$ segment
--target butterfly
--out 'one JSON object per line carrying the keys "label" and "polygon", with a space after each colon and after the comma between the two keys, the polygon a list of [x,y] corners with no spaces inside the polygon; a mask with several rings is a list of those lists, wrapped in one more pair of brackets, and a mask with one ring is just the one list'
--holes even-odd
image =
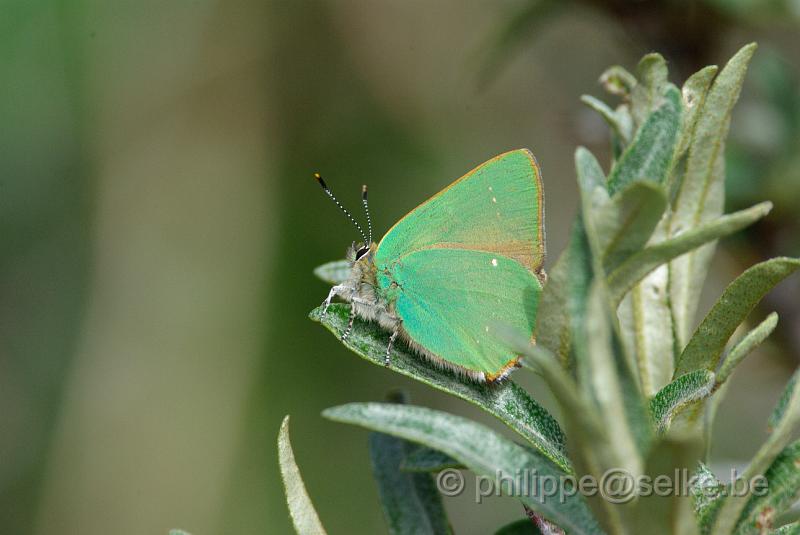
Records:
{"label": "butterfly", "polygon": [[500,323],[533,337],[537,309],[545,277],[542,267],[545,257],[543,192],[540,169],[532,153],[525,148],[504,153],[480,165],[416,208],[391,227],[377,245],[373,241],[366,185],[362,190],[362,202],[368,225],[368,233],[335,197],[319,174],[314,175],[325,192],[354,224],[364,241],[348,248],[349,275],[340,283],[333,286],[323,304],[323,316],[335,296],[351,304],[349,323],[341,339],[347,340],[356,317],[377,323],[390,334],[384,362],[390,366],[392,349],[398,337],[412,349],[433,364],[479,382],[500,382],[519,365],[519,356],[492,331]]}

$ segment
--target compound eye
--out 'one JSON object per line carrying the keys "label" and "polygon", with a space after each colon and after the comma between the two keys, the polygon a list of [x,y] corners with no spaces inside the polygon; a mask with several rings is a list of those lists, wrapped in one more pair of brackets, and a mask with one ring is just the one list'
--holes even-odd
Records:
{"label": "compound eye", "polygon": [[369,250],[369,248],[365,246],[359,249],[356,253],[355,258],[356,261],[360,260]]}

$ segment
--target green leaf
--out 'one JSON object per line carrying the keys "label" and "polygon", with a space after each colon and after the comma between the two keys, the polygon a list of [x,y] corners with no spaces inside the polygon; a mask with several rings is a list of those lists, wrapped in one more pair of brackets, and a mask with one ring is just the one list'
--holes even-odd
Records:
{"label": "green leaf", "polygon": [[710,529],[725,491],[725,487],[704,463],[700,462],[694,476],[690,490],[694,506],[695,514],[701,533],[707,533]]}
{"label": "green leaf", "polygon": [[[556,420],[520,387],[510,380],[501,384],[480,384],[463,380],[449,371],[436,368],[398,344],[393,351],[391,365],[392,370],[417,380],[442,391],[452,394],[478,406],[497,417],[565,471],[571,471],[571,465],[564,453],[564,435]],[[349,349],[369,362],[384,368],[384,357],[389,335],[377,325],[356,319],[350,335],[343,344]],[[332,304],[323,319],[320,307],[311,312],[310,318],[320,323],[339,338],[345,332],[349,317],[349,307],[342,304]]]}
{"label": "green leaf", "polygon": [[[699,532],[693,512],[693,505],[691,496],[686,495],[674,486],[672,491],[665,494],[658,492],[641,496],[634,505],[632,533],[652,535],[694,535]],[[677,485],[676,474],[683,472],[687,473],[696,467],[703,449],[701,437],[697,434],[675,436],[671,435],[662,438],[655,443],[648,455],[645,472],[654,487],[667,480],[672,485]]]}
{"label": "green leaf", "polygon": [[599,114],[617,137],[621,140],[624,145],[630,143],[632,135],[632,125],[625,108],[618,110],[614,110],[601,100],[589,95],[583,95],[579,100]]}
{"label": "green leaf", "polygon": [[352,263],[347,260],[336,260],[316,267],[313,271],[314,275],[326,283],[333,285],[337,285],[343,283],[350,275],[352,267]]}
{"label": "green leaf", "polygon": [[692,138],[700,111],[702,109],[707,93],[712,82],[718,71],[718,66],[707,66],[689,77],[684,84],[681,91],[683,107],[684,111],[676,158],[680,157],[685,153],[688,148]]}
{"label": "green leaf", "polygon": [[772,522],[777,516],[790,508],[800,497],[800,440],[784,448],[775,459],[765,473],[766,483],[762,497],[753,495],[748,501],[738,521],[735,533],[741,535],[762,532],[764,528],[772,527]]}
{"label": "green leaf", "polygon": [[412,472],[437,472],[449,468],[460,469],[464,467],[457,461],[443,452],[423,446],[417,446],[407,453],[400,466],[401,470]]}
{"label": "green leaf", "polygon": [[415,446],[402,439],[380,433],[372,433],[369,440],[370,454],[374,476],[378,484],[381,504],[390,534],[395,535],[407,535],[428,534],[432,535],[451,534],[452,530],[447,519],[442,501],[433,478],[427,473],[410,473],[401,471],[401,466],[406,456]]}
{"label": "green leaf", "polygon": [[610,94],[625,98],[630,95],[637,83],[636,78],[624,68],[620,66],[613,66],[605,70],[600,77],[599,82]]}
{"label": "green leaf", "polygon": [[638,253],[634,254],[608,275],[609,290],[614,302],[620,302],[625,294],[648,274],[658,267],[702,245],[733,233],[749,225],[768,214],[772,207],[772,203],[764,202],[747,209],[723,216],[695,227],[679,235],[649,246]]}
{"label": "green leaf", "polygon": [[[768,438],[758,451],[740,477],[740,481],[750,481],[756,476],[764,473],[790,441],[800,421],[800,383],[797,379],[800,374],[799,367],[786,387],[782,397],[775,410],[771,419],[773,430]],[[718,514],[711,535],[728,535],[732,533],[741,514],[751,496],[751,492],[739,492],[724,499]],[[747,490],[754,490],[748,486]]]}
{"label": "green leaf", "polygon": [[[699,227],[703,223],[717,218],[723,213],[724,197],[724,142],[728,132],[732,109],[738,98],[748,64],[755,50],[755,45],[751,44],[741,49],[728,63],[716,78],[699,111],[689,148],[685,171],[676,184],[677,188],[669,231],[671,237]],[[699,297],[715,247],[710,243],[691,253],[673,260],[670,266],[670,299],[678,349],[685,346],[697,307]]]}
{"label": "green leaf", "polygon": [[531,519],[525,518],[511,523],[501,528],[495,532],[495,535],[541,535],[541,531],[534,525]]}
{"label": "green leaf", "polygon": [[308,494],[298,468],[296,464],[289,437],[289,415],[283,419],[278,438],[278,448],[280,469],[289,510],[295,530],[298,535],[322,535],[326,533]]}
{"label": "green leaf", "polygon": [[633,141],[624,152],[608,177],[608,189],[612,196],[635,181],[646,180],[661,184],[665,182],[671,171],[681,122],[681,98],[679,90],[672,85],[668,85],[664,97],[664,103],[651,114],[637,132]]}
{"label": "green leaf", "polygon": [[583,320],[574,317],[583,309],[579,297],[586,294],[591,275],[591,259],[586,235],[581,220],[574,222],[568,245],[548,275],[548,280],[544,288],[537,315],[536,339],[537,344],[552,351],[565,369],[573,368],[572,352],[573,346],[572,331],[573,323],[578,324]]}
{"label": "green leaf", "polygon": [[677,362],[675,377],[699,369],[714,370],[727,342],[736,329],[765,294],[781,281],[800,267],[800,259],[778,257],[761,263],[751,267],[729,285],[696,330]]}
{"label": "green leaf", "polygon": [[774,530],[770,531],[770,535],[800,535],[800,522],[796,522],[791,524],[783,526]]}
{"label": "green leaf", "polygon": [[662,103],[664,89],[667,84],[668,70],[664,59],[660,54],[652,53],[644,56],[637,66],[637,74],[638,82],[632,91],[631,96],[632,112],[637,125],[642,125],[650,114],[659,107]]}
{"label": "green leaf", "polygon": [[[462,463],[479,476],[497,478],[503,493],[516,497],[533,510],[562,527],[572,534],[593,534],[602,533],[582,497],[576,494],[547,498],[541,487],[542,481],[559,482],[564,472],[545,458],[507,439],[485,426],[460,417],[422,407],[392,404],[370,403],[351,403],[325,410],[323,415],[331,420],[359,425],[377,431],[390,434],[440,450]],[[538,477],[532,483],[537,487],[523,493],[526,482],[521,481],[520,474],[529,473],[535,470]]]}
{"label": "green leaf", "polygon": [[763,342],[773,331],[777,325],[778,321],[778,317],[777,313],[773,312],[762,322],[758,326],[747,333],[729,352],[716,373],[717,384],[719,385],[725,382],[735,368],[743,359]]}
{"label": "green leaf", "polygon": [[663,433],[667,431],[674,416],[679,410],[690,404],[706,398],[710,395],[715,385],[715,374],[706,370],[698,370],[679,377],[660,390],[650,401],[650,409],[656,426],[659,432]]}
{"label": "green leaf", "polygon": [[666,196],[660,186],[647,182],[634,182],[610,199],[609,203],[594,212],[594,227],[598,237],[602,263],[607,271],[611,271],[626,259],[643,248],[652,234],[662,215],[667,204]]}

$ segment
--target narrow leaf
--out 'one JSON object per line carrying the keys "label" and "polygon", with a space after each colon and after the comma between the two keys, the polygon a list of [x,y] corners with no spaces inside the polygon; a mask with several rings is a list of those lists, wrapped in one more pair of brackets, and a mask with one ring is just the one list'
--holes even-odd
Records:
{"label": "narrow leaf", "polygon": [[637,83],[636,78],[624,68],[620,66],[613,66],[605,70],[599,79],[600,84],[611,94],[624,98],[628,97]]}
{"label": "narrow leaf", "polygon": [[650,401],[650,408],[656,427],[660,433],[666,432],[675,414],[682,408],[692,403],[703,399],[710,395],[715,384],[715,378],[714,373],[704,370],[698,370],[679,377],[660,390]]}
{"label": "narrow leaf", "polygon": [[800,267],[800,259],[778,257],[758,264],[750,268],[730,284],[699,326],[677,361],[676,376],[700,369],[714,370],[727,342],[735,330],[744,320],[762,297],[777,284]]}
{"label": "narrow leaf", "polygon": [[[741,49],[728,63],[716,78],[699,111],[689,149],[685,172],[679,180],[673,206],[673,215],[670,222],[670,235],[675,236],[695,228],[708,221],[718,218],[723,213],[724,197],[724,142],[728,132],[731,112],[738,98],[748,64],[755,50],[755,45],[751,44]],[[678,348],[684,347],[693,323],[700,293],[715,246],[711,243],[691,253],[673,260],[670,266],[670,299],[675,326]]]}
{"label": "narrow leaf", "polygon": [[282,423],[278,438],[278,448],[280,469],[289,510],[295,530],[298,535],[325,535],[325,531],[308,494],[298,468],[296,464],[289,437],[289,417],[287,414]]}
{"label": "narrow leaf", "polygon": [[661,242],[651,245],[630,257],[607,276],[611,296],[614,302],[619,302],[626,293],[649,273],[658,267],[702,245],[733,233],[749,225],[768,214],[772,207],[772,203],[764,202],[747,209],[723,216]]}
{"label": "narrow leaf", "polygon": [[531,519],[525,518],[526,519],[521,519],[504,526],[494,533],[496,535],[541,535],[541,531],[535,526]]}
{"label": "narrow leaf", "polygon": [[712,82],[718,71],[718,66],[707,66],[689,77],[684,84],[681,91],[684,112],[676,158],[681,157],[687,150],[691,141],[700,111],[705,101],[707,93]]}
{"label": "narrow leaf", "polygon": [[761,532],[772,527],[773,522],[777,516],[789,509],[800,497],[800,440],[786,447],[775,459],[765,473],[766,484],[759,491],[760,496],[754,494],[747,503],[739,519],[735,533],[739,535]]}
{"label": "narrow leaf", "polygon": [[637,66],[637,74],[638,82],[631,93],[632,111],[637,125],[643,124],[652,111],[658,108],[662,104],[663,91],[667,83],[668,71],[664,58],[659,53],[652,53],[644,56]]}
{"label": "narrow leaf", "polygon": [[[564,472],[545,458],[516,444],[485,426],[460,417],[422,407],[392,404],[370,403],[351,403],[325,410],[322,414],[331,420],[359,425],[379,432],[386,433],[440,450],[456,459],[478,475],[497,479],[504,494],[516,497],[533,510],[561,526],[572,534],[592,534],[603,533],[590,513],[582,496],[576,495],[547,498],[541,487],[543,481],[558,484]],[[538,477],[530,482],[535,488],[522,489],[529,482],[522,482],[519,476],[534,470]]]}
{"label": "narrow leaf", "polygon": [[[772,433],[758,451],[742,474],[741,481],[750,481],[756,476],[764,473],[790,441],[800,421],[800,383],[797,379],[800,374],[799,367],[788,384],[771,420],[773,425]],[[712,535],[728,535],[732,533],[740,516],[754,488],[747,486],[748,492],[740,492],[725,498],[718,513]]]}
{"label": "narrow leaf", "polygon": [[700,462],[697,469],[694,474],[694,478],[690,490],[694,506],[695,514],[701,533],[708,533],[710,529],[723,496],[726,487],[720,482],[709,468],[704,463]]}
{"label": "narrow leaf", "polygon": [[664,95],[664,103],[651,114],[637,132],[632,142],[622,155],[610,174],[608,180],[609,192],[613,195],[635,181],[649,180],[662,185],[671,171],[681,120],[681,98],[679,89],[669,84]]}
{"label": "narrow leaf", "polygon": [[[411,353],[398,343],[392,351],[391,370],[415,379],[435,388],[459,397],[482,408],[498,418],[528,441],[543,454],[567,472],[571,471],[571,465],[564,453],[564,435],[555,418],[533,399],[520,387],[510,380],[499,385],[480,384],[463,380],[451,372],[434,367],[417,355]],[[384,357],[389,335],[377,325],[356,319],[350,335],[344,343],[346,347],[369,362],[384,368]],[[322,317],[320,307],[310,313],[310,319],[321,323],[340,339],[347,326],[349,315],[349,307],[341,304],[334,304],[329,307],[326,317]]]}
{"label": "narrow leaf", "polygon": [[346,260],[336,260],[316,267],[313,271],[314,275],[326,283],[333,285],[337,285],[347,280],[351,272],[352,266],[350,261]]}
{"label": "narrow leaf", "polygon": [[405,471],[412,472],[437,472],[449,468],[459,469],[464,467],[460,463],[443,452],[423,446],[418,446],[407,452],[402,462],[400,468]]}
{"label": "narrow leaf", "polygon": [[717,385],[724,383],[739,363],[765,340],[773,331],[777,325],[778,321],[778,317],[777,313],[773,312],[760,324],[749,332],[731,349],[716,373]]}
{"label": "narrow leaf", "polygon": [[631,142],[632,130],[632,126],[625,113],[620,113],[612,108],[602,101],[590,95],[583,95],[580,99],[584,104],[599,114],[617,137],[626,145]]}
{"label": "narrow leaf", "polygon": [[[632,533],[652,535],[697,535],[698,529],[693,512],[693,505],[691,496],[685,494],[674,486],[672,492],[664,493],[657,492],[639,497],[634,506]],[[676,474],[688,473],[696,467],[702,452],[702,438],[697,434],[663,437],[654,444],[647,458],[645,473],[655,487],[661,481],[670,481],[673,485],[678,484]]]}
{"label": "narrow leaf", "polygon": [[666,197],[660,186],[647,182],[634,182],[613,197],[608,204],[594,213],[594,224],[602,254],[601,260],[606,270],[611,271],[626,259],[643,248],[661,218],[667,203]]}
{"label": "narrow leaf", "polygon": [[401,471],[401,466],[408,452],[415,447],[403,439],[380,433],[371,433],[369,442],[373,473],[377,482],[382,507],[389,532],[393,535],[429,535],[451,534],[452,530],[447,519],[441,497],[432,476],[426,473],[410,473]]}

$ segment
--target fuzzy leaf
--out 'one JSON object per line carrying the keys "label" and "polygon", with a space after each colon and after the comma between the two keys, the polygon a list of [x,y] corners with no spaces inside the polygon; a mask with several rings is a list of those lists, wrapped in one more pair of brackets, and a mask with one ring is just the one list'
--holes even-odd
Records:
{"label": "fuzzy leaf", "polygon": [[[771,418],[773,430],[768,438],[758,451],[740,477],[741,481],[750,481],[754,477],[764,473],[790,441],[800,421],[800,383],[797,379],[800,374],[799,367],[787,385],[786,389]],[[713,530],[711,535],[728,535],[732,533],[740,516],[750,497],[750,493],[737,493],[724,499],[717,515]]]}
{"label": "fuzzy leaf", "polygon": [[694,479],[690,491],[693,501],[695,513],[701,533],[707,533],[710,529],[714,518],[722,499],[725,487],[705,464],[700,462],[697,469],[694,474]]}
{"label": "fuzzy leaf", "polygon": [[[511,381],[500,384],[480,384],[462,379],[449,371],[436,368],[417,355],[412,354],[398,343],[392,352],[391,370],[415,379],[435,388],[459,397],[480,407],[498,418],[528,441],[543,454],[567,472],[571,471],[571,465],[564,453],[564,435],[557,421],[520,387]],[[384,357],[389,335],[377,325],[356,319],[351,334],[343,344],[349,349],[369,362],[384,367]],[[342,304],[331,304],[325,317],[321,317],[321,307],[310,313],[311,319],[320,323],[340,339],[346,327],[349,315],[349,307]]]}
{"label": "fuzzy leaf", "polygon": [[650,114],[661,105],[664,89],[667,83],[668,71],[664,58],[660,54],[652,53],[644,56],[637,66],[637,73],[638,83],[634,87],[631,94],[632,112],[637,125],[642,125]]}
{"label": "fuzzy leaf", "polygon": [[295,530],[298,535],[325,535],[325,531],[308,494],[294,458],[289,436],[289,418],[287,414],[282,423],[278,438],[278,448],[280,468],[289,510]]}
{"label": "fuzzy leaf", "polygon": [[336,260],[316,267],[313,271],[314,275],[323,281],[334,286],[340,284],[346,280],[350,274],[351,270],[351,263],[347,260]]}
{"label": "fuzzy leaf", "polygon": [[679,410],[688,405],[703,399],[710,395],[715,384],[715,378],[714,373],[704,370],[698,370],[679,377],[660,390],[650,401],[650,408],[654,422],[659,432],[663,433],[667,431],[674,416]]}
{"label": "fuzzy leaf", "polygon": [[635,181],[648,180],[662,185],[670,174],[681,122],[681,99],[679,89],[669,84],[664,95],[664,103],[651,114],[637,132],[632,143],[624,152],[608,177],[608,190],[613,195]]}
{"label": "fuzzy leaf", "polygon": [[800,522],[796,522],[791,524],[783,526],[774,530],[770,531],[770,535],[800,535]]}
{"label": "fuzzy leaf", "polygon": [[608,283],[613,302],[619,302],[626,293],[649,273],[659,266],[692,250],[702,245],[733,233],[749,225],[768,214],[772,207],[772,203],[764,202],[747,209],[723,216],[700,225],[679,235],[649,246],[630,257],[607,276]]}
{"label": "fuzzy leaf", "polygon": [[617,137],[626,145],[630,142],[632,134],[632,125],[627,114],[622,111],[613,109],[601,100],[589,95],[583,95],[580,99],[584,104],[599,114]]}
{"label": "fuzzy leaf", "polygon": [[369,440],[370,454],[374,476],[377,482],[382,506],[389,533],[393,535],[429,535],[451,534],[452,530],[447,519],[441,497],[432,476],[426,473],[410,473],[401,471],[401,466],[406,456],[415,446],[402,439],[380,433],[372,433]]}
{"label": "fuzzy leaf", "polygon": [[[716,78],[699,111],[689,149],[685,171],[677,184],[678,188],[673,204],[673,215],[670,222],[670,235],[675,236],[695,228],[706,222],[717,218],[723,213],[724,197],[724,142],[728,132],[732,109],[738,98],[747,67],[755,49],[755,45],[751,44],[741,49],[728,63]],[[693,252],[673,260],[670,266],[670,299],[678,349],[685,346],[697,307],[699,297],[715,247],[712,242]]]}
{"label": "fuzzy leaf", "polygon": [[778,455],[764,474],[767,482],[764,495],[760,496],[753,495],[747,503],[739,519],[735,533],[739,535],[745,535],[762,532],[766,528],[772,527],[772,521],[779,515],[791,507],[800,497],[800,440],[788,446]]}
{"label": "fuzzy leaf", "polygon": [[449,468],[460,469],[464,467],[457,461],[443,452],[423,446],[418,446],[407,452],[400,466],[401,470],[412,472],[437,472]]}
{"label": "fuzzy leaf", "polygon": [[628,97],[637,83],[636,78],[624,68],[620,66],[612,66],[602,73],[599,79],[600,84],[611,94],[624,98]]}
{"label": "fuzzy leaf", "polygon": [[707,66],[689,77],[684,84],[681,91],[684,112],[678,146],[676,153],[676,158],[681,157],[685,153],[689,146],[697,121],[708,91],[711,84],[718,71],[718,66]]}
{"label": "fuzzy leaf", "polygon": [[750,331],[731,349],[716,373],[717,385],[724,383],[739,363],[751,352],[756,348],[770,335],[777,325],[778,321],[778,314],[773,312],[761,323],[755,328]]}
{"label": "fuzzy leaf", "polygon": [[522,492],[524,484],[517,475],[535,470],[538,476],[534,483],[539,487],[546,478],[557,482],[564,472],[545,458],[507,439],[485,426],[454,415],[421,407],[404,405],[375,403],[352,403],[324,410],[323,415],[331,420],[359,425],[379,432],[386,433],[440,450],[456,459],[478,475],[494,478],[499,476],[503,493],[516,497],[533,510],[561,526],[572,534],[592,534],[603,533],[590,513],[583,497],[575,495],[558,498],[546,498],[541,488],[527,489],[532,492]]}
{"label": "fuzzy leaf", "polygon": [[594,212],[594,223],[602,256],[601,260],[606,270],[611,271],[626,259],[643,248],[652,234],[662,215],[667,203],[663,190],[655,184],[639,181],[631,184],[611,198],[608,204]]}
{"label": "fuzzy leaf", "polygon": [[[632,533],[652,535],[697,535],[698,529],[693,512],[692,497],[673,490],[665,495],[655,492],[650,495],[640,497],[634,506]],[[654,485],[658,485],[660,480],[676,481],[675,473],[692,470],[697,464],[702,451],[702,441],[698,433],[684,436],[669,436],[659,439],[653,446],[648,455],[645,472]]]}
{"label": "fuzzy leaf", "polygon": [[758,264],[750,268],[730,284],[699,326],[679,358],[677,364],[676,377],[689,372],[700,369],[714,370],[727,342],[736,329],[744,320],[762,297],[777,284],[800,267],[800,259],[778,257]]}

